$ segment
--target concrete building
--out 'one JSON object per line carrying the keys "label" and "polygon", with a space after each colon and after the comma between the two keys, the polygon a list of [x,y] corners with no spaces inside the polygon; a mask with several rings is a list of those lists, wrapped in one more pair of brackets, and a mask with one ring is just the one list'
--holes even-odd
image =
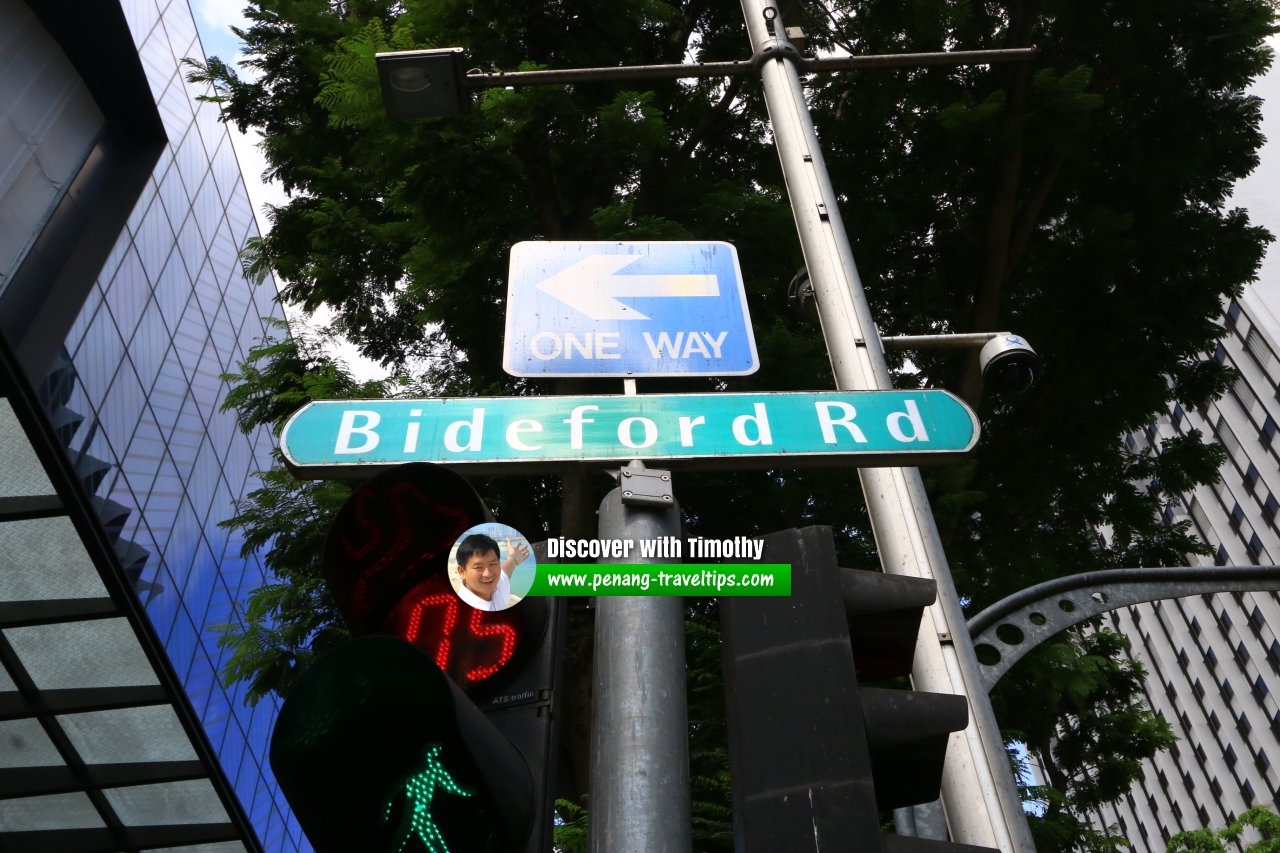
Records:
{"label": "concrete building", "polygon": [[[1169,837],[1184,829],[1221,828],[1255,803],[1280,809],[1280,698],[1280,596],[1270,593],[1247,592],[1189,597],[1136,606],[1111,613],[1110,622],[1133,641],[1131,652],[1148,669],[1147,700],[1170,722],[1181,741],[1146,765],[1143,778],[1117,807],[1104,809],[1096,818],[1101,825],[1118,825],[1138,851],[1164,851]],[[1138,450],[1196,429],[1219,442],[1228,454],[1218,485],[1199,488],[1165,511],[1168,522],[1191,520],[1194,532],[1216,550],[1215,557],[1195,559],[1197,563],[1224,565],[1265,565],[1280,561],[1280,346],[1233,300],[1226,312],[1227,334],[1213,357],[1236,368],[1241,377],[1230,391],[1202,412],[1176,406],[1143,434],[1129,437],[1130,447]]]}
{"label": "concrete building", "polygon": [[242,685],[224,689],[216,676],[225,656],[211,627],[237,620],[237,606],[265,575],[259,559],[242,557],[240,539],[219,525],[256,482],[252,472],[269,466],[273,439],[264,431],[246,437],[219,408],[228,390],[220,374],[234,370],[254,341],[265,336],[263,316],[280,316],[273,286],[254,287],[243,278],[236,253],[256,227],[234,153],[215,105],[195,101],[204,91],[185,82],[181,58],[203,56],[187,0],[0,0],[0,849],[54,851],[180,849],[205,852],[310,850],[274,781],[266,757],[276,703],[245,707]]}

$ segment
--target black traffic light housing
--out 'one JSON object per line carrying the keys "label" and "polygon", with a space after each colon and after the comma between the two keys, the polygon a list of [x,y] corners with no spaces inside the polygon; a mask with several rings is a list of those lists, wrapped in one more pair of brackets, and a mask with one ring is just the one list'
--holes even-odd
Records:
{"label": "black traffic light housing", "polygon": [[320,658],[294,688],[282,707],[271,740],[270,761],[279,783],[314,848],[319,851],[429,850],[474,853],[504,853],[524,847],[535,805],[532,778],[523,757],[421,650],[397,638],[373,635],[344,643]]}
{"label": "black traffic light housing", "polygon": [[921,614],[937,595],[933,581],[839,568],[830,528],[812,527],[767,535],[761,561],[792,565],[792,597],[725,597],[721,602],[736,847],[746,851],[907,851],[979,851],[985,848],[885,835],[880,830],[882,811],[937,799],[948,734],[966,727],[968,710],[964,697],[860,686],[858,681],[891,678],[910,673]]}
{"label": "black traffic light housing", "polygon": [[[450,794],[441,776],[434,800],[444,811],[432,812],[441,839],[430,850],[550,852],[556,730],[554,690],[564,629],[563,600],[529,597],[504,611],[479,611],[462,601],[450,587],[448,557],[453,543],[470,527],[493,520],[483,501],[463,478],[445,467],[411,462],[385,471],[357,487],[336,515],[325,544],[324,572],[335,600],[356,639],[339,646],[320,659],[290,693],[273,737],[272,762],[286,795],[313,845],[320,851],[399,849],[353,841],[384,838],[388,829],[369,806],[388,788],[399,790],[427,759],[425,749],[439,744],[438,759],[467,795]],[[331,826],[346,799],[360,804],[359,825],[343,829]]]}

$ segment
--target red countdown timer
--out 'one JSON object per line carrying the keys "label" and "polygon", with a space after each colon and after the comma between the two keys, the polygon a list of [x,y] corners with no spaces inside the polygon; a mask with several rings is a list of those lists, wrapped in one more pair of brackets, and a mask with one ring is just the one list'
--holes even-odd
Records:
{"label": "red countdown timer", "polygon": [[443,574],[425,579],[401,600],[388,621],[386,633],[401,637],[425,651],[447,675],[466,691],[497,689],[505,682],[504,674],[518,671],[523,660],[540,646],[547,625],[548,609],[545,599],[530,597],[503,611],[481,611],[462,601],[454,591],[447,577]]}
{"label": "red countdown timer", "polygon": [[451,679],[468,692],[496,690],[543,641],[550,609],[545,599],[531,598],[500,612],[479,611],[462,601],[452,589],[448,556],[453,545],[468,528],[493,519],[480,498],[463,478],[446,468],[426,463],[407,463],[380,473],[359,486],[339,509],[325,543],[324,574],[340,611],[354,635],[389,634],[404,638],[426,652]]}

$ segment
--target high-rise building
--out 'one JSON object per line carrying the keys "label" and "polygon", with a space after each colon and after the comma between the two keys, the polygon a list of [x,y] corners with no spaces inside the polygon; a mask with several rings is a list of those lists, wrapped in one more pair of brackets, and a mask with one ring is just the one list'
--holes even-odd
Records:
{"label": "high-rise building", "polygon": [[[1169,599],[1110,613],[1112,625],[1132,640],[1131,654],[1147,667],[1147,702],[1170,722],[1181,741],[1145,765],[1143,777],[1115,808],[1105,808],[1096,818],[1101,826],[1118,825],[1138,851],[1164,851],[1169,838],[1183,829],[1221,828],[1256,803],[1280,810],[1280,730],[1280,596],[1270,592],[1242,592]],[[1194,559],[1204,565],[1271,565],[1280,559],[1280,348],[1235,300],[1230,303],[1225,316],[1227,333],[1213,357],[1237,369],[1239,378],[1227,394],[1201,411],[1176,406],[1144,433],[1128,438],[1132,450],[1157,447],[1168,438],[1195,430],[1224,447],[1228,456],[1216,485],[1200,487],[1166,510],[1167,522],[1191,521],[1193,532],[1215,549],[1215,557]]]}
{"label": "high-rise building", "polygon": [[214,626],[236,622],[238,605],[265,576],[259,558],[241,556],[241,539],[220,525],[270,462],[270,434],[244,435],[220,408],[228,390],[223,378],[268,331],[262,317],[280,315],[273,286],[246,282],[236,254],[256,228],[235,156],[216,105],[195,99],[208,91],[185,81],[183,57],[203,58],[187,0],[0,0],[0,849],[43,851],[181,849],[190,851],[309,850],[273,778],[265,756],[277,704],[244,705],[244,685],[224,687],[217,676],[226,655]]}

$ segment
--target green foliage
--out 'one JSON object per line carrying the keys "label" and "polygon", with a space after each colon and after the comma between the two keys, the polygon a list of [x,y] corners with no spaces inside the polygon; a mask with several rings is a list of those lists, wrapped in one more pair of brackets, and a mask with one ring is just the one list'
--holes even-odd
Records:
{"label": "green foliage", "polygon": [[[1242,849],[1244,853],[1277,853],[1280,849],[1280,817],[1265,806],[1255,806],[1245,812],[1223,829],[1215,833],[1207,828],[1181,832],[1172,837],[1167,846],[1167,853],[1227,853],[1228,845],[1233,849]],[[1260,837],[1255,841],[1241,848],[1242,837],[1252,828]]]}
{"label": "green foliage", "polygon": [[244,554],[265,549],[267,567],[279,581],[250,591],[241,622],[213,627],[220,632],[219,645],[232,651],[222,670],[223,681],[229,686],[240,680],[249,681],[247,696],[251,704],[272,691],[285,695],[314,657],[348,635],[320,574],[319,561],[328,524],[350,490],[339,483],[310,483],[297,481],[281,465],[261,474],[262,484],[236,505],[236,513],[220,526],[241,530],[245,536]]}
{"label": "green foliage", "polygon": [[[1043,814],[1031,819],[1039,850],[1108,850],[1123,839],[1112,832],[1099,831],[1080,823],[1075,815],[1086,814],[1120,798],[1141,774],[1141,762],[1172,745],[1176,740],[1167,722],[1141,701],[1145,672],[1140,663],[1122,654],[1129,648],[1128,638],[1108,629],[1096,629],[1043,644],[1011,670],[998,686],[992,700],[999,719],[1024,719],[1026,727],[1014,734],[1038,755],[1049,786],[1029,791],[1030,796],[1044,802]],[[1024,712],[1015,716],[1011,710],[1020,705]]]}
{"label": "green foliage", "polygon": [[727,744],[722,650],[717,607],[709,603],[696,603],[689,611],[685,624],[686,642],[688,714],[690,733],[690,772],[691,806],[695,847],[700,853],[728,852],[733,850],[732,795]]}
{"label": "green foliage", "polygon": [[[299,481],[285,469],[277,453],[275,466],[260,474],[260,485],[235,505],[235,514],[220,526],[242,532],[244,556],[264,551],[266,567],[278,581],[250,592],[240,621],[214,627],[221,632],[218,645],[231,651],[221,675],[226,684],[247,681],[247,700],[253,703],[272,691],[285,695],[313,658],[348,635],[320,576],[320,559],[327,527],[351,489],[341,482]],[[297,408],[314,399],[343,399],[386,396],[394,381],[357,382],[341,364],[324,355],[319,342],[298,330],[287,338],[287,324],[272,321],[280,340],[267,340],[251,349],[239,372],[223,377],[234,384],[223,404],[223,411],[236,411],[240,428],[247,433],[263,425],[278,431]]]}
{"label": "green foliage", "polygon": [[555,804],[556,822],[553,831],[553,846],[555,853],[588,853],[588,813],[585,808],[570,800],[558,799]]}
{"label": "green foliage", "polygon": [[[1177,564],[1200,549],[1186,524],[1165,525],[1159,512],[1173,495],[1214,480],[1221,453],[1193,433],[1152,452],[1129,452],[1121,438],[1165,414],[1172,400],[1203,407],[1233,380],[1212,358],[1222,303],[1253,279],[1269,235],[1223,204],[1229,190],[1258,161],[1259,109],[1244,87],[1268,66],[1275,11],[1267,0],[965,2],[843,0],[787,8],[788,24],[804,27],[815,49],[877,53],[1038,45],[1033,63],[814,76],[805,85],[872,309],[884,334],[1013,329],[1030,339],[1046,361],[1040,386],[1017,400],[982,395],[974,358],[944,351],[913,353],[903,387],[952,387],[978,408],[984,428],[981,443],[966,466],[930,472],[929,487],[957,584],[977,609],[1037,581],[1101,567]],[[374,51],[464,44],[470,65],[486,69],[623,65],[741,58],[748,53],[737,0],[617,0],[605,13],[588,0],[513,3],[490,0],[253,0],[248,8],[251,80],[215,59],[191,72],[214,85],[228,121],[261,130],[270,169],[292,198],[271,212],[272,233],[246,247],[250,272],[274,271],[285,299],[310,311],[324,305],[363,354],[406,374],[409,385],[359,389],[336,365],[284,346],[251,357],[235,399],[247,423],[276,423],[301,401],[320,393],[381,395],[411,388],[440,395],[613,392],[617,382],[516,380],[502,373],[499,353],[509,248],[518,240],[713,239],[732,241],[740,253],[763,368],[751,378],[646,381],[644,390],[780,390],[830,387],[829,366],[819,333],[787,311],[784,286],[802,263],[757,84],[743,80],[551,86],[484,92],[467,115],[409,123],[389,122],[378,107]],[[1060,638],[1008,676],[1000,696],[1000,719],[1054,769],[1040,836],[1045,850],[1108,850],[1116,841],[1071,817],[1124,789],[1142,758],[1169,742],[1134,688],[1140,678],[1105,632]],[[681,474],[679,496],[691,530],[705,536],[747,535],[809,523],[833,524],[846,565],[873,567],[878,556],[851,471]],[[271,508],[313,501],[309,523],[321,524],[327,499],[282,480],[238,521],[267,552],[282,581],[306,590],[315,577],[301,531],[287,537]],[[493,489],[506,521],[548,530],[558,527],[558,485],[540,481]],[[324,620],[283,599],[261,611],[279,629],[298,618],[299,634],[244,643],[280,649],[291,667]],[[721,803],[710,738],[694,751],[710,760],[696,775],[704,803]],[[272,656],[238,658],[235,678],[274,667]],[[582,479],[578,504],[590,506],[606,482]],[[700,829],[715,837],[724,812],[699,812]]]}

